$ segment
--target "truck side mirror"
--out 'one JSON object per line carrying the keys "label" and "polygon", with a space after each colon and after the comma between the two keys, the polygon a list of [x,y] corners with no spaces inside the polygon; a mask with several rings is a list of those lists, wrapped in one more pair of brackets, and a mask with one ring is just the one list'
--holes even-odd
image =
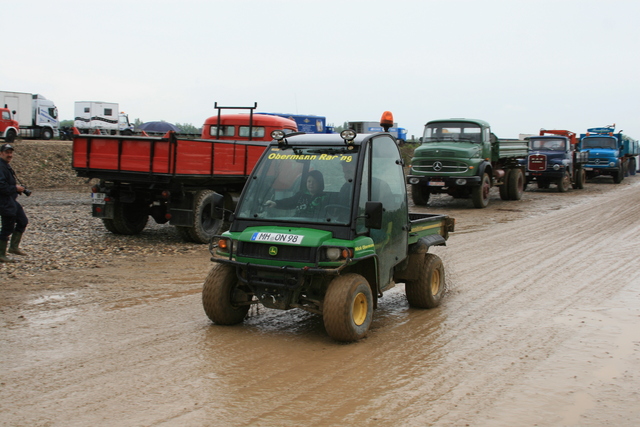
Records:
{"label": "truck side mirror", "polygon": [[382,229],[382,222],[383,206],[382,202],[368,201],[365,205],[365,227],[372,229]]}
{"label": "truck side mirror", "polygon": [[218,193],[214,192],[213,197],[213,203],[212,216],[216,219],[222,220],[224,217],[224,196]]}

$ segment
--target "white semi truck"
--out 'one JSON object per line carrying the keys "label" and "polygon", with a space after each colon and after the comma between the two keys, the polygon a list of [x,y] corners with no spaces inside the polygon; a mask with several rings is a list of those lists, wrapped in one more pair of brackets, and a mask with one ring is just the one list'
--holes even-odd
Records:
{"label": "white semi truck", "polygon": [[19,92],[0,91],[0,107],[4,107],[13,113],[13,118],[19,123],[19,136],[23,138],[40,139],[48,140],[59,135],[59,129],[58,110],[54,102],[39,94],[35,94]]}

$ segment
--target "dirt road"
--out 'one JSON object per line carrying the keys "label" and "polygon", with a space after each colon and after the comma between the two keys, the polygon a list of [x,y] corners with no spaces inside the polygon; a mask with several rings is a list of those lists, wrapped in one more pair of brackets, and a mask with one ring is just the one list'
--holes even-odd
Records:
{"label": "dirt road", "polygon": [[[617,186],[606,180],[590,182],[585,190],[559,194],[552,189],[528,191],[522,201],[504,202],[495,196],[487,210],[473,210],[467,200],[435,199],[425,211],[449,214],[457,219],[457,228],[445,248],[436,248],[447,269],[448,294],[442,306],[433,310],[409,309],[402,284],[383,297],[367,339],[346,346],[329,340],[319,317],[300,311],[281,312],[258,308],[242,325],[231,327],[212,326],[202,311],[199,293],[210,264],[206,247],[181,246],[173,237],[153,240],[160,231],[150,230],[152,244],[141,254],[112,257],[100,265],[40,272],[16,270],[1,277],[0,296],[0,425],[7,426],[337,426],[358,425],[383,426],[631,426],[640,424],[640,271],[637,259],[640,254],[640,177],[630,177]],[[97,257],[100,252],[92,246],[101,236],[94,228],[85,244],[86,257]],[[164,245],[182,248],[168,253]],[[116,240],[125,252],[127,242]]]}

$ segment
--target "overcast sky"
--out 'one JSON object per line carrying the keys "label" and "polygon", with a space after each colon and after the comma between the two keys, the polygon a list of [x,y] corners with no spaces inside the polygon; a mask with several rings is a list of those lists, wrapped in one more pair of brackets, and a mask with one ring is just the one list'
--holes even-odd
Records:
{"label": "overcast sky", "polygon": [[215,114],[214,102],[227,106],[249,106],[258,103],[258,111],[322,115],[337,126],[346,121],[376,121],[384,110],[392,111],[398,125],[417,137],[428,120],[452,117],[480,118],[489,122],[499,137],[512,138],[521,133],[535,133],[541,128],[561,128],[583,133],[586,128],[614,124],[630,136],[640,140],[640,0],[392,0],[222,0],[3,1],[1,31],[5,41],[0,69],[0,90],[39,93],[57,103],[61,120],[72,119],[74,101],[119,102],[120,110],[144,121],[162,120],[201,126],[206,118]]}

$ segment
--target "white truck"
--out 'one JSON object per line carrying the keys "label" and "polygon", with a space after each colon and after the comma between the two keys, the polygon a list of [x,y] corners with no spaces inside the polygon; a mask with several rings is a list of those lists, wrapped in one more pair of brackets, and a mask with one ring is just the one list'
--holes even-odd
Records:
{"label": "white truck", "polygon": [[114,134],[132,135],[134,126],[129,121],[127,114],[119,112],[119,103],[88,101],[76,101],[74,108],[74,126],[82,133],[93,133],[98,129],[100,133],[116,135]]}
{"label": "white truck", "polygon": [[18,135],[23,138],[41,139],[48,140],[59,135],[59,129],[58,110],[53,101],[47,99],[43,96],[39,94],[35,94],[19,92],[0,91],[0,107],[4,107],[13,113],[13,118],[18,122],[19,126]]}

